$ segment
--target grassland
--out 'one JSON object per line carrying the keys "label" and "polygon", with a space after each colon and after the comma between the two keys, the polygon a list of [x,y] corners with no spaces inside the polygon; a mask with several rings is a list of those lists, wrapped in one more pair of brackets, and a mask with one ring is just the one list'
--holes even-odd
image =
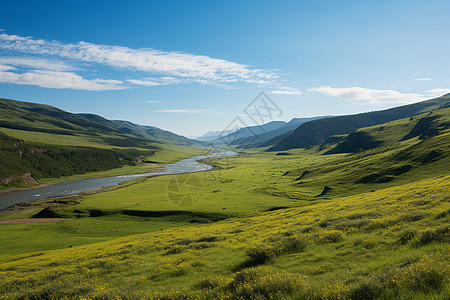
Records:
{"label": "grassland", "polygon": [[[449,262],[450,222],[450,155],[449,108],[434,113],[433,127],[420,129],[417,135],[404,140],[409,133],[416,132],[424,115],[360,129],[384,144],[377,148],[345,154],[323,155],[337,144],[290,150],[280,153],[252,149],[244,151],[239,156],[207,160],[215,169],[208,172],[137,179],[103,191],[61,199],[45,199],[0,216],[0,220],[29,217],[44,213],[73,220],[44,223],[0,225],[0,299],[38,299],[59,298],[94,299],[450,299]],[[196,192],[200,195],[192,205],[175,206],[168,196],[169,183],[175,178],[181,182],[196,177]],[[168,161],[176,157],[177,151],[166,151],[159,159]],[[437,129],[433,135],[423,135],[431,129]]]}
{"label": "grassland", "polygon": [[[181,227],[121,238],[105,242],[45,252],[36,252],[0,258],[1,293],[4,298],[68,297],[77,296],[97,298],[121,297],[127,299],[139,298],[172,299],[201,298],[250,299],[254,296],[324,299],[336,298],[369,299],[373,296],[400,297],[404,299],[445,299],[449,296],[448,269],[448,228],[450,189],[450,175],[439,178],[427,180],[348,197],[342,197],[308,206],[279,210],[245,218],[233,218],[210,224]],[[105,224],[98,216],[97,223]]]}

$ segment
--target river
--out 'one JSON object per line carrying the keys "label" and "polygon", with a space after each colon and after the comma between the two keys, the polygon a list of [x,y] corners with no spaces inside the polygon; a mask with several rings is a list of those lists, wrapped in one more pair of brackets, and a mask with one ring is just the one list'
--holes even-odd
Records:
{"label": "river", "polygon": [[87,191],[105,187],[113,186],[125,181],[141,177],[147,177],[161,175],[167,175],[187,173],[211,170],[214,167],[199,162],[198,160],[209,158],[230,156],[239,154],[230,150],[225,152],[220,152],[209,155],[197,156],[181,160],[167,166],[161,171],[155,172],[134,174],[118,176],[102,177],[66,182],[38,188],[22,190],[4,193],[0,193],[0,211],[13,205],[18,203],[45,198],[72,195],[78,194]]}

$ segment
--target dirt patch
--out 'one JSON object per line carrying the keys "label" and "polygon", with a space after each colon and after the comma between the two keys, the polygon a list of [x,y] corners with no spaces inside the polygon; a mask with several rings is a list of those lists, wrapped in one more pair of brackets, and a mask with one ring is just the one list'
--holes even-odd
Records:
{"label": "dirt patch", "polygon": [[24,183],[29,184],[37,184],[37,181],[30,175],[32,174],[28,172],[20,175],[13,175],[8,177],[1,180],[0,181],[3,184],[8,184],[14,181],[20,180]]}
{"label": "dirt patch", "polygon": [[0,221],[0,225],[5,224],[23,224],[32,223],[47,222],[62,221],[73,220],[69,218],[25,218],[23,219],[16,219]]}

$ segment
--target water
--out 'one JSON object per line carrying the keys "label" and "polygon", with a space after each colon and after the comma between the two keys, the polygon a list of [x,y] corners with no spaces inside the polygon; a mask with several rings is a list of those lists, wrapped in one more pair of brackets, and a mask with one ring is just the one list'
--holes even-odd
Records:
{"label": "water", "polygon": [[237,155],[238,153],[231,151],[226,152],[221,152],[210,155],[197,156],[182,160],[167,166],[162,171],[109,177],[103,177],[67,182],[39,188],[4,193],[0,193],[0,210],[4,209],[15,204],[28,201],[45,198],[61,196],[74,195],[83,192],[104,187],[113,186],[125,181],[141,177],[147,177],[159,175],[166,175],[187,173],[211,170],[214,167],[198,162],[198,160],[207,158]]}

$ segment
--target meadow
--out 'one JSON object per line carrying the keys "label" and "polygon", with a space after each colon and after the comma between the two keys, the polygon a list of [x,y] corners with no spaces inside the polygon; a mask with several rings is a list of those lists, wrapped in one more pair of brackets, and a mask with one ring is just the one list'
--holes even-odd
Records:
{"label": "meadow", "polygon": [[[263,213],[255,217],[231,218],[208,224],[182,226],[114,239],[104,242],[50,251],[41,250],[20,255],[10,255],[0,258],[1,293],[4,299],[13,298],[31,299],[73,297],[99,299],[119,297],[123,299],[179,299],[198,298],[251,299],[256,296],[269,298],[344,299],[368,299],[376,297],[397,297],[405,299],[445,299],[449,296],[448,267],[450,176],[441,177],[352,196],[341,197],[315,204]],[[51,225],[63,227],[79,221],[73,220]],[[101,217],[96,217],[97,223],[102,223]],[[149,232],[153,228],[143,224]],[[115,227],[120,227],[120,217]]]}
{"label": "meadow", "polygon": [[[450,295],[449,267],[450,217],[450,176],[446,173],[450,162],[448,143],[450,135],[448,128],[431,137],[413,137],[402,141],[405,135],[417,128],[420,118],[410,118],[361,129],[383,142],[383,146],[352,153],[325,155],[336,144],[327,144],[307,149],[296,149],[280,152],[268,152],[263,149],[240,149],[240,156],[204,160],[215,167],[212,171],[178,175],[135,179],[110,188],[74,196],[39,200],[29,205],[20,205],[0,215],[0,220],[49,216],[71,219],[57,222],[0,225],[0,299],[279,299],[448,299]],[[170,185],[174,180],[195,182],[195,201],[174,205]],[[158,157],[167,162],[182,155],[174,149]],[[188,196],[193,190],[186,188],[181,192]],[[447,114],[445,110],[441,117],[445,123]]]}

